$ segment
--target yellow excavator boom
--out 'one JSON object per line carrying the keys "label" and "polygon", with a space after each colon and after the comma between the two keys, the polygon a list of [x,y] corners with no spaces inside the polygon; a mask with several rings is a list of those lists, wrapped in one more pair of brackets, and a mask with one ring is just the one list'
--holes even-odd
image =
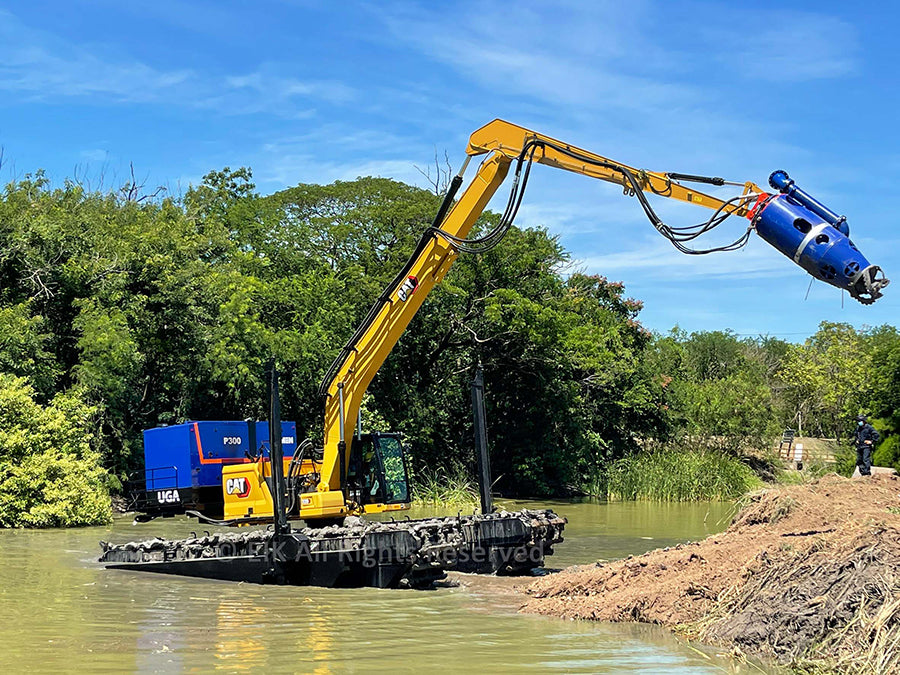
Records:
{"label": "yellow excavator boom", "polygon": [[[458,250],[452,238],[464,239],[506,177],[511,164],[533,148],[524,159],[632,188],[624,173],[611,167],[624,167],[640,179],[642,190],[716,210],[734,211],[736,215],[746,215],[743,201],[733,206],[718,198],[680,185],[665,174],[638,170],[499,119],[475,131],[469,139],[466,163],[454,180],[459,184],[471,156],[486,155],[472,180],[456,202],[425,236],[404,270],[378,300],[363,327],[345,348],[331,369],[323,392],[325,396],[325,422],[324,457],[319,488],[322,492],[340,490],[363,395],[377,372],[434,286],[442,280],[458,257]],[[754,183],[745,183],[744,194],[761,192]]]}
{"label": "yellow excavator boom", "polygon": [[[466,161],[452,182],[434,221],[422,236],[407,263],[379,297],[364,320],[328,370],[319,392],[324,399],[324,444],[321,465],[304,460],[302,474],[319,475],[315,490],[300,494],[299,515],[304,518],[336,518],[351,512],[392,510],[406,506],[375,501],[363,507],[350,497],[348,483],[352,446],[362,400],[368,386],[434,286],[447,274],[460,252],[484,250],[496,244],[511,225],[533,162],[621,185],[626,195],[635,197],[653,226],[681,252],[692,254],[743,247],[753,230],[815,277],[850,292],[853,297],[867,304],[875,301],[888,283],[877,266],[870,265],[849,241],[846,222],[795,186],[784,171],[773,172],[768,183],[780,193],[768,194],[753,182],[730,183],[721,178],[641,170],[499,119],[475,131],[468,141]],[[682,228],[670,228],[657,216],[644,193],[692,204],[716,211],[706,223]],[[469,239],[469,232],[513,167],[515,175],[506,212],[497,228],[478,238]],[[749,218],[744,234],[732,244],[699,251],[685,245],[733,215]],[[727,201],[683,184],[734,185],[741,193]],[[457,198],[465,170],[473,157],[484,156],[473,178]],[[226,516],[231,501],[226,493]]]}

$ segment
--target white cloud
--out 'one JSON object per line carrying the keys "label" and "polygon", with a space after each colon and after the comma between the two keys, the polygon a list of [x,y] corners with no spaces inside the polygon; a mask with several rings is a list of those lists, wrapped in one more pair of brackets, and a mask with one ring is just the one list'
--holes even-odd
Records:
{"label": "white cloud", "polygon": [[551,103],[558,109],[560,105],[591,106],[600,104],[607,110],[619,109],[648,111],[675,104],[690,104],[703,93],[696,88],[666,76],[667,70],[662,59],[653,59],[660,68],[660,77],[643,76],[632,67],[637,54],[644,60],[658,54],[658,50],[643,37],[634,17],[640,17],[642,3],[630,3],[625,12],[621,3],[604,2],[584,3],[562,3],[552,11],[536,3],[520,2],[513,13],[505,7],[466,3],[452,13],[431,13],[405,8],[383,13],[382,18],[391,30],[393,38],[404,42],[494,91]]}
{"label": "white cloud", "polygon": [[746,247],[738,251],[715,253],[704,255],[686,255],[679,252],[667,241],[662,238],[645,237],[639,247],[619,252],[584,256],[576,256],[576,264],[580,263],[588,273],[600,274],[624,280],[626,284],[635,280],[658,280],[667,281],[689,278],[727,278],[731,279],[772,278],[798,274],[799,270],[790,260],[754,236]]}
{"label": "white cloud", "polygon": [[350,102],[356,97],[356,91],[341,82],[326,80],[314,80],[306,81],[291,77],[280,76],[266,69],[261,69],[251,73],[226,77],[225,82],[226,87],[236,90],[250,90],[265,100],[286,100],[296,97],[309,98],[339,104]]}
{"label": "white cloud", "polygon": [[647,221],[642,212],[633,200],[611,197],[595,190],[596,200],[588,201],[583,193],[578,201],[564,197],[559,201],[551,202],[530,200],[527,194],[515,221],[521,226],[545,226],[551,234],[566,237],[575,237],[581,235],[592,235],[596,237],[609,237],[612,231],[626,225],[644,226]]}
{"label": "white cloud", "polygon": [[277,154],[292,154],[308,152],[310,148],[320,145],[325,141],[330,148],[334,149],[338,148],[343,152],[350,150],[367,154],[382,153],[397,147],[408,147],[412,141],[395,133],[368,128],[353,128],[334,122],[329,122],[309,128],[306,132],[275,137],[265,142],[262,149],[266,152]]}
{"label": "white cloud", "polygon": [[[779,11],[777,22],[765,21],[759,24],[756,10],[726,10],[724,19],[730,25],[755,25],[754,30],[736,31],[727,30],[729,49],[720,52],[720,58],[747,77],[774,82],[798,82],[839,77],[852,74],[859,69],[859,42],[856,29],[848,23],[837,18],[811,12]],[[726,34],[725,26],[720,25],[710,30],[708,38],[721,44],[722,36]]]}
{"label": "white cloud", "polygon": [[109,159],[109,152],[106,150],[97,148],[99,149],[85,149],[80,152],[80,157],[89,162],[100,162]]}
{"label": "white cloud", "polygon": [[315,104],[343,105],[355,99],[355,91],[343,83],[331,80],[305,80],[279,75],[274,67],[264,64],[252,72],[227,76],[216,76],[190,69],[161,69],[134,59],[120,52],[97,47],[90,50],[78,44],[66,43],[49,33],[28,27],[8,11],[0,10],[0,90],[15,94],[27,100],[53,101],[64,99],[82,99],[94,102],[141,103],[161,103],[189,108],[212,108],[223,114],[269,114],[291,119],[302,119],[315,115]]}
{"label": "white cloud", "polygon": [[[349,126],[345,123],[330,122],[309,127],[304,132],[280,136],[264,141],[252,163],[257,168],[256,177],[260,184],[270,185],[276,189],[301,182],[327,183],[337,180],[353,180],[358,177],[377,176],[390,178],[429,190],[433,188],[417,167],[435,174],[434,159],[436,152],[443,171],[445,159],[436,147],[416,138],[398,133],[363,127],[359,128]],[[451,162],[460,161],[460,157],[450,155]],[[474,173],[470,167],[468,177]]]}

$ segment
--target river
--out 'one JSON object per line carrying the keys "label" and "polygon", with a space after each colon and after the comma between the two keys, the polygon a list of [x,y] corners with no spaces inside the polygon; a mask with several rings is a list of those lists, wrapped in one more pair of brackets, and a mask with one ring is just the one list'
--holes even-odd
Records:
{"label": "river", "polygon": [[[2,672],[157,673],[222,672],[381,673],[391,672],[572,673],[761,673],[760,667],[738,663],[712,650],[678,640],[665,630],[651,626],[573,622],[516,613],[521,600],[507,579],[456,575],[457,585],[426,591],[365,589],[343,590],[237,584],[103,569],[97,562],[99,539],[116,542],[153,536],[180,537],[197,528],[196,521],[173,519],[132,526],[130,518],[118,517],[112,527],[40,531],[0,530],[0,597],[5,616],[0,626]],[[573,503],[554,502],[549,505],[569,518],[565,541],[547,561],[551,568],[620,557],[705,536],[725,528],[732,509],[728,504]],[[546,505],[506,503],[510,507]],[[431,514],[412,511],[412,518]]]}

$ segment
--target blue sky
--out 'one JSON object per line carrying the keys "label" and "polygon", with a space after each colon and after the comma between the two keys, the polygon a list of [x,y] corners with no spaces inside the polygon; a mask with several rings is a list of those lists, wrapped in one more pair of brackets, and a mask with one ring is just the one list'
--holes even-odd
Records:
{"label": "blue sky", "polygon": [[[643,323],[662,332],[677,324],[687,330],[731,329],[740,334],[773,334],[800,341],[825,320],[864,325],[897,324],[900,313],[900,235],[894,201],[900,178],[898,41],[900,10],[885,2],[864,9],[844,2],[745,3],[661,2],[338,2],[120,1],[66,2],[31,0],[5,3],[0,12],[0,142],[5,154],[0,176],[6,182],[43,167],[56,183],[74,176],[97,188],[124,184],[132,161],[138,178],[178,194],[212,168],[251,166],[260,192],[268,193],[294,184],[379,175],[428,186],[418,170],[446,151],[455,167],[461,163],[467,135],[491,119],[501,117],[612,158],[646,169],[717,175],[764,184],[772,169],[785,169],[802,186],[849,220],[854,240],[869,259],[899,280],[874,307],[865,307],[816,281],[805,300],[810,277],[758,238],[742,251],[699,257],[682,256],[652,229],[635,202],[615,187],[541,166],[534,171],[517,224],[547,226],[572,253],[575,267],[625,282],[629,294],[644,301]],[[660,202],[659,211],[672,226],[705,220],[708,212]],[[736,222],[712,242],[736,239],[744,224]]]}

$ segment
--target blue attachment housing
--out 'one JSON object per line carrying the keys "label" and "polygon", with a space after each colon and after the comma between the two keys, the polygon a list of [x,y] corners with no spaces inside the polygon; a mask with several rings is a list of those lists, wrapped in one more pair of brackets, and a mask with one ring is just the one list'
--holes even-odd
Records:
{"label": "blue attachment housing", "polygon": [[[144,446],[146,491],[186,488],[216,487],[221,486],[223,465],[250,462],[245,453],[256,454],[260,445],[265,444],[262,454],[268,458],[269,431],[267,422],[215,421],[192,421],[181,424],[144,430]],[[282,422],[282,444],[285,457],[292,457],[297,442],[295,422]],[[255,426],[256,448],[250,448],[250,423]]]}
{"label": "blue attachment housing", "polygon": [[839,216],[796,185],[786,172],[778,169],[769,176],[769,183],[771,187],[788,196],[797,203],[803,206],[840,231],[844,235],[849,237],[849,227],[844,216]]}
{"label": "blue attachment housing", "polygon": [[766,241],[801,266],[816,278],[836,287],[849,291],[854,298],[866,292],[862,280],[868,269],[873,267],[844,233],[792,197],[786,194],[777,196],[769,202],[755,220],[756,231]]}

